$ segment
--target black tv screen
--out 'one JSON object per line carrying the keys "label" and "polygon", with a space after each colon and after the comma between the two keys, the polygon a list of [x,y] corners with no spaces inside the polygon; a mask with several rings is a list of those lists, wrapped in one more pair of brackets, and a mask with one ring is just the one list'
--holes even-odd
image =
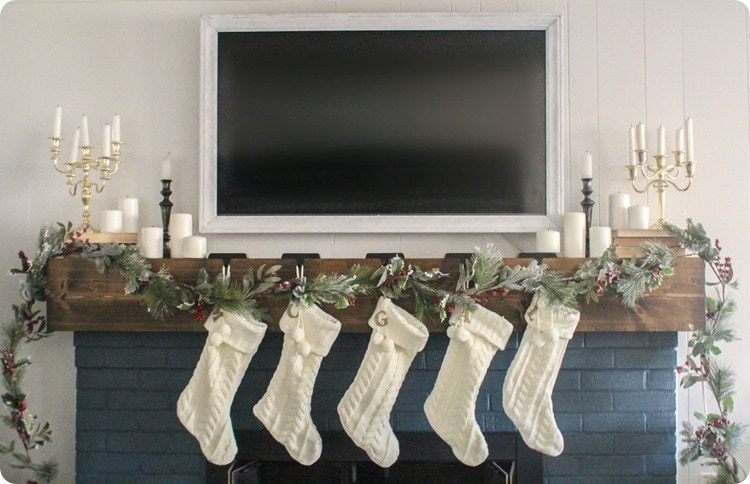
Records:
{"label": "black tv screen", "polygon": [[222,32],[218,33],[217,98],[217,215],[440,214],[544,214],[546,209],[545,32],[484,30],[380,31],[278,31]]}

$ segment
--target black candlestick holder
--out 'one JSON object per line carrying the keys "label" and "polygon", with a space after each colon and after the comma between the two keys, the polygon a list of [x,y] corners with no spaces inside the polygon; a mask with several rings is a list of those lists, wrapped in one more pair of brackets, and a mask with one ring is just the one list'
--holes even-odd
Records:
{"label": "black candlestick holder", "polygon": [[159,204],[161,210],[161,214],[163,229],[163,258],[171,258],[170,244],[169,225],[173,204],[169,198],[172,193],[171,186],[172,180],[161,180],[162,188],[160,192],[164,199]]}
{"label": "black candlestick holder", "polygon": [[590,257],[590,232],[592,220],[593,207],[595,203],[591,196],[593,193],[592,182],[593,178],[582,178],[583,187],[581,191],[584,197],[580,204],[585,215],[586,230],[585,237],[585,257]]}

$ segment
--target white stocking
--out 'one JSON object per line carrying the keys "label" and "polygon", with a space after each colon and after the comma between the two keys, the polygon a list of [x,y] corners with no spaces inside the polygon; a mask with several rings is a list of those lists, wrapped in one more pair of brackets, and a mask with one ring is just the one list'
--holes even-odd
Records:
{"label": "white stocking", "polygon": [[250,362],[265,334],[266,325],[251,318],[246,318],[238,314],[217,310],[210,315],[205,324],[209,334],[194,372],[187,386],[179,397],[177,405],[177,414],[180,421],[190,433],[196,437],[207,460],[217,465],[224,465],[232,462],[237,452],[237,448],[230,418],[230,409],[234,396]]}
{"label": "white stocking", "polygon": [[488,446],[476,421],[475,412],[476,399],[480,387],[492,359],[498,349],[504,349],[514,327],[502,317],[480,306],[473,313],[460,315],[454,312],[448,332],[450,342],[434,387],[424,406],[429,423],[439,436],[450,445],[455,456],[466,465],[476,466],[485,461],[488,455]]}
{"label": "white stocking", "polygon": [[366,353],[355,378],[339,404],[337,409],[344,429],[356,445],[366,451],[371,460],[382,467],[390,467],[399,456],[399,443],[389,423],[391,411],[408,369],[416,354],[424,348],[429,334],[424,324],[412,315],[394,304],[389,298],[381,297],[368,323],[373,330]]}
{"label": "white stocking", "polygon": [[265,394],[253,409],[255,415],[269,431],[275,439],[285,446],[292,458],[304,465],[311,465],[319,459],[322,449],[321,438],[310,416],[312,392],[322,359],[327,355],[341,329],[340,322],[315,305],[310,307],[290,303],[280,322],[280,327],[284,335],[283,347],[279,363]]}
{"label": "white stocking", "polygon": [[552,393],[568,343],[572,337],[579,321],[580,312],[569,308],[552,309],[548,307],[535,295],[525,317],[528,325],[516,355],[508,370],[503,389],[503,405],[505,412],[517,427],[523,439],[529,447],[551,456],[556,456],[562,453],[564,445],[563,437],[557,426],[553,411]]}

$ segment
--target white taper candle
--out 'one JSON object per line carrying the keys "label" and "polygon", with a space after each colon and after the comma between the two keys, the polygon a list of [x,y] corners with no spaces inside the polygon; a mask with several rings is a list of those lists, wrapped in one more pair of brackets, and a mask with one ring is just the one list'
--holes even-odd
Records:
{"label": "white taper candle", "polygon": [[81,146],[90,146],[89,130],[87,116],[84,114],[81,119],[81,123],[80,127],[81,131]]}
{"label": "white taper candle", "polygon": [[61,138],[62,109],[61,106],[58,105],[55,109],[53,124],[53,132],[52,137],[57,138]]}

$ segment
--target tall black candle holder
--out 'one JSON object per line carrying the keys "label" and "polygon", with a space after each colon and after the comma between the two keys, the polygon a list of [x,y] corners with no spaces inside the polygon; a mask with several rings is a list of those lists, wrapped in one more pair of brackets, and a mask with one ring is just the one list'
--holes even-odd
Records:
{"label": "tall black candle holder", "polygon": [[160,192],[164,199],[159,204],[161,210],[161,214],[163,230],[163,258],[171,258],[170,244],[169,225],[173,204],[169,198],[172,193],[171,186],[172,180],[161,180],[162,188]]}
{"label": "tall black candle holder", "polygon": [[586,230],[585,237],[585,257],[590,257],[590,232],[592,220],[593,207],[595,203],[591,196],[593,193],[592,182],[593,178],[582,178],[583,187],[581,191],[584,197],[580,204],[585,215]]}

